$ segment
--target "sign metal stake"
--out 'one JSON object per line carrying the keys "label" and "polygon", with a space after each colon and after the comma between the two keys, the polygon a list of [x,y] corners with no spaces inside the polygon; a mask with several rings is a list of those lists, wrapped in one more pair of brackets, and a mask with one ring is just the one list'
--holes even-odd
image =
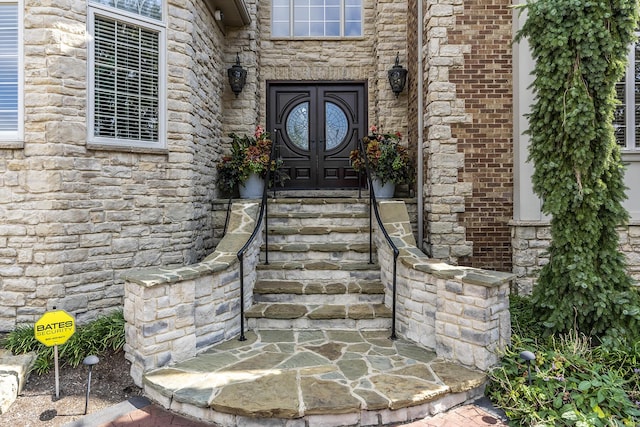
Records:
{"label": "sign metal stake", "polygon": [[55,392],[56,400],[59,399],[59,373],[58,352],[58,347],[56,344],[54,347],[54,355],[55,375]]}

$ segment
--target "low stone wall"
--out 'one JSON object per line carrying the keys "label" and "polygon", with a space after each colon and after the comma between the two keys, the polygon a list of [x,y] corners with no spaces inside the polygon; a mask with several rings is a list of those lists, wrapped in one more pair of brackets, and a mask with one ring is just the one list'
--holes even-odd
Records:
{"label": "low stone wall", "polygon": [[[512,221],[511,228],[513,255],[513,271],[516,276],[514,292],[524,295],[531,294],[541,268],[548,263],[548,256],[547,251],[551,241],[550,224],[546,222],[532,222]],[[627,263],[627,271],[636,283],[640,283],[640,222],[633,222],[626,226],[618,229],[620,243],[619,247],[621,252],[625,255]]]}
{"label": "low stone wall", "polygon": [[[240,293],[239,284],[240,266],[236,254],[248,240],[255,226],[259,210],[259,202],[244,202],[233,203],[227,234],[220,242],[215,251],[201,262],[193,265],[147,269],[125,277],[124,315],[126,322],[125,329],[126,339],[125,350],[126,358],[132,363],[131,374],[136,384],[141,387],[143,374],[150,370],[193,357],[198,351],[218,342],[230,339],[240,333]],[[245,308],[251,307],[255,273],[262,237],[261,232],[248,249],[244,261],[245,283]]]}
{"label": "low stone wall", "polygon": [[[397,333],[436,351],[438,356],[485,371],[499,362],[498,350],[504,349],[509,343],[511,334],[509,308],[509,298],[510,282],[515,276],[511,274],[450,265],[429,258],[417,249],[404,203],[397,201],[386,201],[379,204],[382,221],[393,241],[400,251],[397,266]],[[392,306],[393,254],[381,231],[377,228],[375,236],[383,282],[386,288],[386,305]]]}

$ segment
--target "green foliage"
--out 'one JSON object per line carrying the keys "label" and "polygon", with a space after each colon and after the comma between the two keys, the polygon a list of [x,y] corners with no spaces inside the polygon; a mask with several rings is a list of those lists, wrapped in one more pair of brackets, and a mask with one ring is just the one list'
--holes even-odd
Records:
{"label": "green foliage", "polygon": [[[579,427],[634,426],[640,424],[640,397],[639,393],[640,373],[637,363],[639,356],[640,340],[628,351],[618,350],[611,352],[604,347],[592,347],[590,340],[583,335],[570,334],[561,338],[550,338],[543,343],[513,335],[512,345],[503,356],[501,366],[490,372],[491,382],[486,392],[496,406],[504,410],[513,426],[575,426]],[[527,364],[518,356],[522,350],[532,351],[537,356],[531,368],[531,385],[529,385]]]}
{"label": "green foliage", "polygon": [[33,326],[23,325],[19,326],[5,337],[1,346],[11,351],[15,354],[23,354],[33,350],[37,346],[38,342],[34,337],[34,331]]}
{"label": "green foliage", "polygon": [[231,147],[231,154],[223,157],[217,166],[218,176],[217,183],[219,188],[226,194],[232,194],[237,185],[245,183],[251,174],[257,174],[264,178],[269,170],[272,174],[271,184],[276,183],[282,185],[290,178],[283,168],[284,165],[282,159],[270,160],[272,144],[269,133],[265,132],[261,126],[257,126],[253,136],[240,136],[234,133],[228,135],[232,138]]}
{"label": "green foliage", "polygon": [[531,140],[529,159],[534,165],[533,184],[535,192],[542,198],[542,211],[552,216],[551,225],[552,242],[549,249],[550,261],[541,271],[538,284],[534,290],[534,300],[539,318],[544,320],[550,332],[566,333],[575,327],[582,332],[608,342],[617,337],[637,336],[640,325],[640,299],[626,271],[625,261],[618,248],[617,227],[628,220],[628,215],[621,204],[626,197],[619,148],[615,141],[612,123],[616,104],[615,85],[624,75],[628,48],[634,39],[634,33],[638,20],[637,0],[598,1],[570,0],[529,0],[524,7],[528,14],[527,20],[516,39],[527,38],[535,61],[533,90],[536,97],[529,116],[529,133]]}
{"label": "green foliage", "polygon": [[364,157],[359,150],[355,150],[351,151],[350,156],[351,165],[356,172],[365,172],[367,163],[371,173],[380,180],[382,185],[388,182],[396,184],[407,183],[411,183],[413,179],[413,166],[407,148],[400,143],[402,136],[399,132],[391,133],[382,133],[380,128],[373,126],[370,127],[370,134],[362,139],[366,153],[366,163]]}
{"label": "green foliage", "polygon": [[543,336],[546,333],[547,329],[539,319],[536,312],[536,308],[531,298],[526,296],[510,295],[510,306],[511,324],[513,332],[522,337],[533,339]]}
{"label": "green foliage", "polygon": [[[68,364],[74,367],[78,366],[87,355],[98,355],[107,350],[119,351],[124,346],[125,340],[123,311],[116,311],[111,314],[102,316],[82,327],[78,327],[74,335],[64,344],[58,347],[59,351],[59,363],[63,365]],[[35,364],[34,369],[39,375],[47,372],[54,366],[54,348],[45,346],[35,339],[33,326],[20,326],[7,335],[2,344],[3,347],[9,350],[14,354],[21,354],[34,351],[38,354]]]}

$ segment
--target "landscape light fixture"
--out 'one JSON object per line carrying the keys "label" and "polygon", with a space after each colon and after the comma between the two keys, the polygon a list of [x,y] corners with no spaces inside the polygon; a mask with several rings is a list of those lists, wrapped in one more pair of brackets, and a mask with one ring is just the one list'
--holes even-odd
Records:
{"label": "landscape light fixture", "polygon": [[403,91],[406,84],[407,78],[408,70],[403,67],[399,64],[399,52],[398,52],[395,60],[395,64],[388,72],[388,77],[391,88],[393,92],[398,99],[399,94]]}
{"label": "landscape light fixture", "polygon": [[535,354],[529,351],[522,351],[520,354],[520,358],[524,360],[527,365],[528,369],[528,382],[530,386],[531,384],[531,361],[536,359]]}
{"label": "landscape light fixture", "polygon": [[236,56],[236,62],[233,66],[228,69],[228,77],[231,88],[237,98],[245,86],[247,74],[247,70],[243,68],[240,64],[239,53]]}
{"label": "landscape light fixture", "polygon": [[92,371],[93,366],[99,362],[99,358],[93,354],[89,356],[85,357],[82,363],[89,367],[87,386],[85,404],[84,415],[88,414],[87,413],[90,390]]}

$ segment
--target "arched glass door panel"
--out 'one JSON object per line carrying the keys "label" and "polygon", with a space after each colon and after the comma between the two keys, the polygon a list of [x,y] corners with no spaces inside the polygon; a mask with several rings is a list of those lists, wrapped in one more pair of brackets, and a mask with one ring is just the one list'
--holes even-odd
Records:
{"label": "arched glass door panel", "polygon": [[310,149],[309,142],[309,102],[303,102],[294,107],[289,114],[286,120],[286,132],[289,139],[296,147],[307,151]]}
{"label": "arched glass door panel", "polygon": [[347,133],[349,126],[347,116],[339,106],[332,102],[325,102],[325,118],[326,122],[325,124],[326,128],[325,130],[326,134],[325,149],[330,150],[334,149],[342,143],[347,135]]}

